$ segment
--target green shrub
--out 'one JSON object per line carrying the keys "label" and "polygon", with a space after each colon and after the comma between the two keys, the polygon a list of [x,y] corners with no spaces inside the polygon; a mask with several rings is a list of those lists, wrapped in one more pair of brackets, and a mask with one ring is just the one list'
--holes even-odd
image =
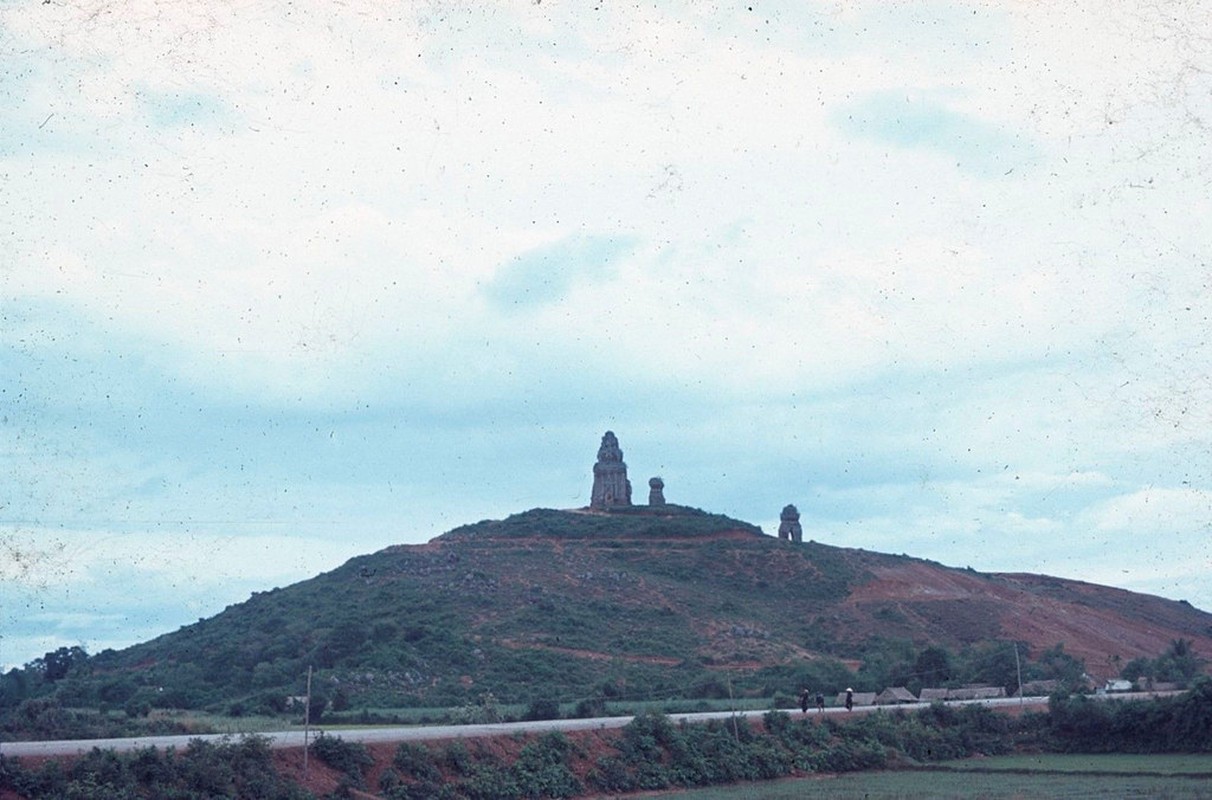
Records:
{"label": "green shrub", "polygon": [[1045,747],[1062,752],[1091,753],[1126,752],[1132,753],[1173,752],[1212,752],[1212,680],[1205,678],[1198,681],[1192,689],[1182,695],[1145,702],[1102,702],[1082,696],[1057,695],[1050,699],[1048,714],[1039,733]]}
{"label": "green shrub", "polygon": [[150,714],[151,709],[151,705],[148,700],[135,697],[127,701],[124,705],[124,710],[126,715],[131,718],[146,717]]}
{"label": "green shrub", "polygon": [[378,783],[381,792],[388,792],[392,789],[402,784],[403,780],[393,767],[389,766],[380,773]]}
{"label": "green shrub", "polygon": [[550,732],[524,746],[512,768],[519,791],[526,797],[540,797],[563,798],[577,796],[584,788],[569,767],[568,760],[573,750],[572,744],[562,732]]}
{"label": "green shrub", "polygon": [[791,724],[791,718],[790,714],[776,709],[770,711],[763,715],[763,722],[766,730],[777,736],[783,736]]}
{"label": "green shrub", "polygon": [[881,768],[887,764],[887,753],[885,748],[875,743],[855,743],[843,741],[832,747],[814,753],[809,760],[813,770],[817,772],[847,772]]}
{"label": "green shrub", "polygon": [[438,800],[442,798],[454,798],[458,796],[452,787],[438,783],[424,782],[402,782],[383,792],[389,800]]}
{"label": "green shrub", "polygon": [[469,775],[472,767],[472,757],[465,744],[461,741],[455,741],[446,747],[441,754],[440,761],[456,776],[464,776]]}
{"label": "green shrub", "polygon": [[571,716],[574,718],[593,718],[606,716],[606,711],[605,698],[586,698],[578,701]]}
{"label": "green shrub", "polygon": [[439,782],[442,777],[441,772],[434,762],[434,757],[426,745],[417,743],[403,742],[398,746],[392,762],[394,767],[403,776],[417,781],[428,782]]}
{"label": "green shrub", "polygon": [[321,733],[309,746],[310,752],[326,764],[344,774],[360,789],[365,783],[365,770],[375,762],[364,744],[357,742],[347,742],[340,737]]}
{"label": "green shrub", "polygon": [[486,765],[476,765],[469,777],[460,784],[460,790],[467,796],[468,800],[515,800],[523,796],[512,771],[506,767]]}
{"label": "green shrub", "polygon": [[560,718],[560,710],[559,703],[552,699],[545,698],[543,699],[537,699],[531,702],[523,714],[523,719],[528,720],[552,720]]}

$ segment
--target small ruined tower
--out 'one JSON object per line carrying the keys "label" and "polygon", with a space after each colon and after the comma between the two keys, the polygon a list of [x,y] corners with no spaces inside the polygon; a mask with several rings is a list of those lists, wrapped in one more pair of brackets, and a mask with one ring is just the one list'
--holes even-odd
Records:
{"label": "small ruined tower", "polygon": [[648,505],[655,507],[664,506],[666,503],[663,493],[664,483],[661,477],[652,477],[649,481],[650,490],[649,495]]}
{"label": "small ruined tower", "polygon": [[802,528],[799,521],[800,515],[796,506],[792,504],[788,504],[782,511],[780,515],[780,525],[778,531],[778,538],[782,540],[789,539],[793,542],[802,543]]}
{"label": "small ruined tower", "polygon": [[602,509],[631,505],[631,486],[626,473],[626,465],[623,461],[623,455],[614,432],[608,431],[603,435],[596,462],[593,468],[594,479],[590,507]]}

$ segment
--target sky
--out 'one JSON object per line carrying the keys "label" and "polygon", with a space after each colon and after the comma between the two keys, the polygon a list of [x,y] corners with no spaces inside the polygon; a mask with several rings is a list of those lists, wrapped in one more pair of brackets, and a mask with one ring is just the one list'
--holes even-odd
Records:
{"label": "sky", "polygon": [[780,508],[797,504],[807,540],[921,557],[973,570],[1046,573],[1212,606],[1212,135],[1212,6],[1195,0],[677,2],[185,0],[0,0],[0,666],[20,665],[58,647],[124,648],[392,544],[421,543],[456,526],[530,509],[586,506],[601,434],[617,433],[639,501],[651,476],[664,477],[666,498],[777,529]]}

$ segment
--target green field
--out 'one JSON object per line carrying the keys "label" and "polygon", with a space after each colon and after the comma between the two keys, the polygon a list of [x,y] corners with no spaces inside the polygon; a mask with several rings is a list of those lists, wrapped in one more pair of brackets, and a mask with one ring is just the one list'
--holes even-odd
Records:
{"label": "green field", "polygon": [[1125,774],[1202,777],[1212,780],[1212,754],[1079,755],[1036,754],[1032,755],[1011,755],[943,762],[938,766],[947,770],[969,771],[1024,771],[1036,773],[1090,773],[1120,775]]}
{"label": "green field", "polygon": [[885,800],[919,798],[987,798],[991,800],[1027,800],[1031,798],[1057,798],[1063,800],[1108,800],[1112,798],[1147,798],[1163,800],[1192,800],[1212,797],[1212,755],[1165,755],[1157,756],[1111,755],[1090,756],[1044,755],[1036,756],[1011,756],[950,762],[939,769],[916,771],[851,773],[843,775],[748,784],[689,791],[658,793],[650,797],[684,800],[795,800],[807,796],[829,800]]}

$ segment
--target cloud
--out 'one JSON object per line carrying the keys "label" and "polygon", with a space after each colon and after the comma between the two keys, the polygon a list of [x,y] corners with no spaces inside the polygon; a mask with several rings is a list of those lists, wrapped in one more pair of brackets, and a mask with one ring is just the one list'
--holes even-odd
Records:
{"label": "cloud", "polygon": [[50,581],[57,585],[112,586],[115,578],[132,572],[163,585],[182,580],[194,585],[222,585],[236,578],[264,583],[310,575],[336,565],[349,548],[339,541],[294,536],[256,530],[256,523],[240,523],[241,533],[212,533],[201,530],[116,532],[112,529],[90,530],[4,526],[2,542],[8,557],[1,563],[5,579],[39,591]]}
{"label": "cloud", "polygon": [[137,98],[142,111],[155,126],[162,128],[202,125],[214,131],[221,124],[233,124],[235,120],[231,109],[217,96],[191,91],[168,91],[153,89],[137,91]]}
{"label": "cloud", "polygon": [[[676,370],[681,381],[763,388],[788,371],[818,382],[848,379],[892,358],[917,360],[953,350],[955,342],[1038,345],[1023,329],[1054,333],[1068,295],[1054,268],[1006,264],[1005,242],[972,245],[973,232],[946,207],[933,214],[908,176],[929,180],[935,167],[910,160],[870,172],[867,149],[827,130],[832,108],[851,103],[854,84],[881,98],[906,69],[929,85],[946,77],[940,65],[916,56],[930,48],[903,38],[905,65],[876,64],[846,36],[885,18],[872,6],[855,15],[778,13],[788,24],[772,47],[743,14],[744,44],[732,45],[702,19],[688,25],[675,14],[619,10],[600,17],[538,70],[517,43],[492,59],[479,58],[481,37],[499,38],[495,25],[515,26],[524,41],[541,41],[570,21],[547,10],[426,15],[386,23],[379,11],[359,20],[330,14],[306,28],[314,53],[270,28],[271,10],[227,9],[205,19],[182,11],[158,22],[145,43],[121,25],[61,39],[59,64],[73,64],[89,46],[108,55],[115,106],[97,110],[153,157],[132,172],[129,157],[90,165],[83,174],[98,210],[93,228],[59,235],[52,249],[33,241],[18,279],[87,307],[90,313],[170,344],[181,375],[251,397],[349,403],[390,353],[396,385],[416,384],[436,366],[468,365],[458,389],[503,378],[487,361],[519,366],[514,348],[536,337],[509,330],[508,308],[563,310],[536,332],[569,345],[541,350],[547,361],[592,358],[602,330],[609,329],[610,353],[629,353],[628,366]],[[265,117],[202,139],[183,132],[167,146],[139,130],[138,97],[214,101]],[[931,32],[984,26],[942,6],[909,15],[913,26]],[[544,267],[554,259],[598,255],[616,267],[590,281]],[[201,62],[175,85],[160,60],[140,69],[140,48]],[[30,193],[33,208],[52,209],[69,173]],[[906,222],[918,231],[910,241],[880,222],[910,208],[928,218]],[[431,58],[398,59],[388,43],[413,36]],[[837,30],[819,53],[786,32],[812,36],[826,20]],[[989,128],[976,113],[928,103],[927,110]],[[354,35],[366,43],[355,63],[341,45]],[[805,147],[823,138],[832,160],[814,159]],[[142,209],[156,224],[134,225],[124,209]],[[595,295],[625,297],[632,309],[601,303]],[[639,242],[622,265],[614,244]],[[443,41],[462,42],[439,58],[430,49]],[[45,35],[19,22],[15,27],[39,42]],[[348,130],[358,130],[358,149],[343,145]],[[703,329],[722,322],[727,333],[708,337]],[[939,195],[964,188],[945,179]],[[671,365],[664,348],[687,354]],[[613,218],[614,233],[593,221]]]}
{"label": "cloud", "polygon": [[[264,553],[227,544],[244,536],[271,548],[341,540],[350,555],[532,505],[580,505],[598,435],[613,427],[637,475],[663,474],[670,499],[761,520],[794,501],[829,539],[995,568],[1113,576],[1117,557],[1141,566],[1166,557],[1164,530],[1197,548],[1212,467],[1208,270],[1207,129],[1207,41],[1192,33],[1212,10],[1187,8],[1177,21],[1155,5],[798,3],[737,7],[279,3],[190,5],[134,0],[115,15],[100,1],[0,6],[10,58],[0,79],[0,151],[8,186],[0,198],[0,456],[0,517],[9,530],[39,531],[43,542],[18,538],[4,574],[63,614],[91,613],[46,590],[22,565],[57,557],[74,582],[100,575],[161,591],[167,578],[138,557],[189,537],[253,563]],[[1146,579],[1195,601],[1191,577],[1162,565]],[[168,596],[128,618],[181,624]],[[122,572],[80,541],[102,542],[135,564]],[[193,612],[214,608],[202,588],[181,601]]]}
{"label": "cloud", "polygon": [[1173,540],[1194,534],[1205,535],[1212,533],[1212,489],[1149,487],[1126,494],[1116,496],[1088,509],[1087,513],[1089,522],[1097,531],[1120,535],[1143,536],[1165,536]]}
{"label": "cloud", "polygon": [[1004,174],[1029,166],[1037,159],[1034,147],[1022,137],[1011,134],[990,123],[956,111],[921,93],[910,91],[881,91],[867,94],[834,111],[833,121],[844,134],[910,149],[922,149],[941,153],[952,159],[956,168],[986,177]]}
{"label": "cloud", "polygon": [[514,257],[499,269],[484,288],[485,295],[494,306],[504,311],[519,310],[553,303],[565,298],[567,290],[575,283],[584,280],[599,283],[610,277],[615,262],[629,251],[634,244],[626,239],[597,236],[578,236],[529,250]]}

